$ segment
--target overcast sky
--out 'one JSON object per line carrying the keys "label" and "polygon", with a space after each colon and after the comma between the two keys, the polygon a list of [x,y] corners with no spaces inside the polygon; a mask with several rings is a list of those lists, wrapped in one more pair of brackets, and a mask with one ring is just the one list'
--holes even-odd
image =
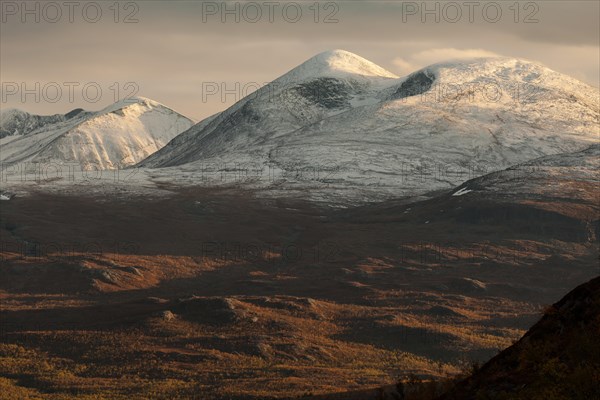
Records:
{"label": "overcast sky", "polygon": [[[598,1],[547,1],[529,2],[499,1],[493,4],[473,1],[435,2],[365,1],[305,2],[259,1],[248,4],[240,2],[150,1],[120,2],[117,9],[113,1],[77,2],[71,9],[60,0],[47,7],[45,2],[3,1],[0,32],[0,79],[2,83],[2,108],[19,108],[37,114],[64,113],[76,107],[97,110],[132,92],[159,101],[192,118],[198,120],[224,109],[244,94],[244,88],[265,84],[323,50],[340,48],[353,52],[401,76],[429,64],[452,58],[497,55],[529,59],[598,87],[600,70],[600,10]],[[206,89],[213,82],[229,90],[224,100],[220,93],[208,96]],[[23,88],[39,95],[27,94],[23,102]]]}

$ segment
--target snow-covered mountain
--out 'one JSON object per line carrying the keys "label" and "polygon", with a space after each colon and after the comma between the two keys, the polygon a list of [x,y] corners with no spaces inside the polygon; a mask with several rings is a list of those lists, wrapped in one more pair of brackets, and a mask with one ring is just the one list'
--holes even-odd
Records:
{"label": "snow-covered mountain", "polygon": [[68,120],[81,113],[88,113],[81,109],[76,109],[66,114],[58,114],[46,116],[32,114],[16,109],[6,109],[4,110],[0,110],[0,139],[7,136],[18,135],[25,135],[34,131],[46,125],[52,124]]}
{"label": "snow-covered mountain", "polygon": [[[528,61],[504,58],[486,58],[435,64],[401,78],[358,56],[342,50],[334,50],[317,55],[224,111],[192,127],[139,165],[152,168],[175,167],[151,172],[156,179],[198,182],[211,178],[217,184],[233,171],[252,176],[255,185],[292,194],[297,189],[299,194],[319,200],[345,199],[359,202],[389,197],[418,196],[435,190],[448,189],[476,176],[503,169],[541,156],[581,150],[598,142],[598,89]],[[206,165],[211,167],[211,176],[207,178]]]}
{"label": "snow-covered mountain", "polygon": [[35,116],[16,110],[8,110],[2,113],[2,127],[8,134],[0,139],[0,158],[4,165],[26,162],[37,162],[61,164],[66,163],[76,163],[83,169],[111,169],[132,165],[142,160],[162,147],[177,135],[193,125],[193,121],[165,106],[152,100],[139,97],[125,100],[115,103],[98,112],[89,112],[78,109],[64,115],[45,116]]}
{"label": "snow-covered mountain", "polygon": [[261,152],[277,138],[360,105],[374,103],[383,99],[381,91],[398,77],[365,59],[345,51],[335,51],[317,55],[274,81],[246,97],[225,111],[201,122],[169,144],[169,149],[143,162],[144,166],[162,167],[182,164],[221,154],[248,150]]}
{"label": "snow-covered mountain", "polygon": [[[562,202],[576,202],[587,204],[594,209],[596,219],[600,210],[598,199],[600,195],[600,143],[581,151],[545,156],[516,165],[504,170],[485,175],[463,183],[453,194],[453,196],[463,196],[469,194],[484,195],[489,198],[498,201],[517,198],[530,203],[543,202],[551,204]],[[564,210],[566,213],[576,211],[572,208]]]}

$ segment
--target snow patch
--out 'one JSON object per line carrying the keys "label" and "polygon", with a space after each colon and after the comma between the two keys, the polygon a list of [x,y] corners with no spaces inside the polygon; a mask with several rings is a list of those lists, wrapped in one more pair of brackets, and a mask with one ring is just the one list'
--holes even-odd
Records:
{"label": "snow patch", "polygon": [[456,192],[451,195],[453,196],[461,196],[466,194],[472,192],[472,190],[468,189],[465,187],[466,188],[462,188]]}

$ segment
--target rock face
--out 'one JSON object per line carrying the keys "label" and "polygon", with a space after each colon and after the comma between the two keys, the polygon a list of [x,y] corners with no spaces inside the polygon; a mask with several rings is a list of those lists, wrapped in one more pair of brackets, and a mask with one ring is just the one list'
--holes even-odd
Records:
{"label": "rock face", "polygon": [[395,92],[392,98],[395,99],[400,99],[413,96],[419,95],[424,93],[431,89],[432,84],[434,83],[435,77],[430,75],[427,71],[420,71],[413,74],[406,78],[406,79]]}
{"label": "rock face", "polygon": [[10,110],[2,114],[2,131],[0,143],[2,162],[6,165],[18,163],[45,163],[54,165],[73,164],[84,169],[112,169],[125,167],[136,163],[158,150],[177,135],[194,124],[191,120],[152,100],[141,98],[136,98],[118,102],[98,112],[88,112],[78,109],[63,115],[47,116],[35,116],[16,110]]}
{"label": "rock face", "polygon": [[501,353],[486,364],[471,377],[460,383],[439,400],[478,399],[578,399],[583,400],[599,398],[598,385],[600,381],[600,345],[597,340],[600,335],[600,278],[596,278],[572,291],[561,300],[548,308],[540,321],[532,327],[522,339]]}
{"label": "rock face", "polygon": [[230,171],[237,171],[244,182],[253,186],[325,201],[346,200],[352,204],[395,197],[420,196],[436,190],[448,189],[470,179],[542,156],[582,150],[597,142],[598,104],[597,89],[533,63],[517,59],[491,58],[435,64],[401,79],[356,55],[339,50],[318,55],[222,112],[192,127],[138,165],[152,168],[177,167],[151,173],[159,180],[172,180],[185,175],[179,182],[239,183]]}

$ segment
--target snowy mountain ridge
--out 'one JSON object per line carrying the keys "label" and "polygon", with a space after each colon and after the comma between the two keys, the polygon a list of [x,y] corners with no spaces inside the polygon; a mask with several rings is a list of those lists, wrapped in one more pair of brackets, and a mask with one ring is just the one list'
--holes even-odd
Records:
{"label": "snowy mountain ridge", "polygon": [[373,78],[385,78],[396,79],[399,77],[392,73],[364,58],[350,52],[343,50],[336,49],[320,53],[294,68],[273,82],[297,82],[322,77],[335,78],[362,77],[366,79]]}
{"label": "snowy mountain ridge", "polygon": [[18,109],[10,108],[12,109],[4,109],[0,110],[0,139],[8,136],[19,135],[26,135],[36,130],[45,125],[64,121],[73,117],[84,110],[76,109],[66,114],[58,114],[45,116],[39,115],[34,115]]}
{"label": "snowy mountain ridge", "polygon": [[[66,163],[75,163],[80,165],[82,169],[109,169],[120,168],[134,164],[156,151],[177,135],[193,125],[193,121],[157,102],[143,97],[138,97],[119,101],[97,112],[78,111],[72,115],[58,115],[50,117],[41,124],[22,133],[18,130],[12,135],[0,139],[0,152],[3,163],[8,164],[27,162],[40,162],[61,164]],[[5,121],[27,113],[12,111],[2,115]]]}
{"label": "snowy mountain ridge", "polygon": [[[361,58],[344,51],[333,51],[317,55],[219,114],[194,126],[138,165],[153,169],[151,173],[160,182],[223,184],[241,183],[221,178],[237,170],[245,185],[269,190],[276,195],[296,195],[326,202],[347,199],[351,202],[375,201],[393,197],[413,197],[453,187],[466,180],[542,156],[582,150],[598,142],[598,102],[597,89],[532,62],[508,58],[483,58],[437,63],[400,78]],[[207,179],[206,165],[213,170]]]}
{"label": "snowy mountain ridge", "polygon": [[[46,127],[0,139],[2,162],[50,161],[75,162],[88,169],[109,169],[135,165],[131,187],[157,188],[164,183],[183,187],[191,185],[239,187],[257,190],[267,196],[296,197],[329,204],[352,205],[389,199],[419,200],[456,187],[466,181],[546,156],[577,152],[598,144],[598,89],[529,61],[500,57],[441,62],[399,77],[352,53],[336,50],[317,55],[221,112],[195,124],[174,111],[149,99],[138,98],[131,102],[119,102],[90,115],[80,112]],[[466,188],[460,196],[468,196],[473,188]]]}

